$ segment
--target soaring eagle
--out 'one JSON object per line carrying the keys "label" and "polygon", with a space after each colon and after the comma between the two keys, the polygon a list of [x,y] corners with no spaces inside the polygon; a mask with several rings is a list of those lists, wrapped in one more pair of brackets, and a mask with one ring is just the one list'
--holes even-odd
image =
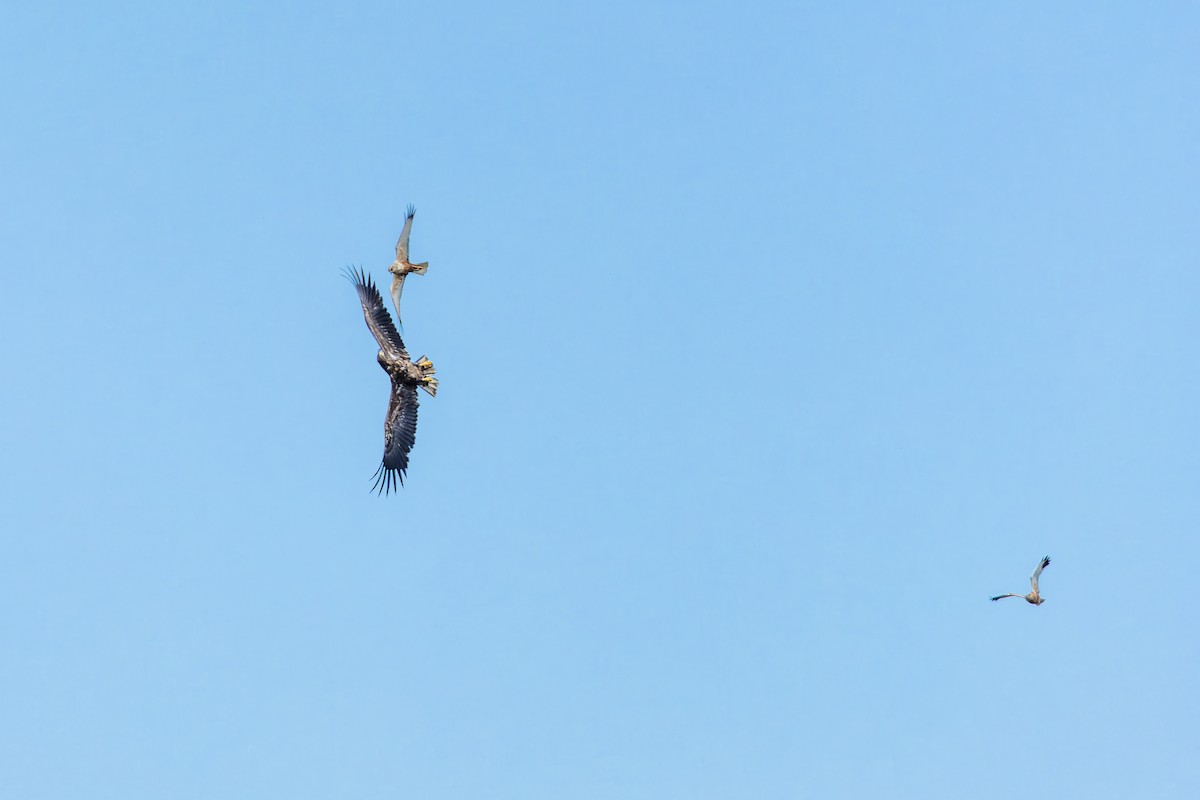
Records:
{"label": "soaring eagle", "polygon": [[361,270],[348,269],[346,275],[354,284],[362,306],[367,326],[379,345],[377,361],[391,379],[391,390],[384,428],[384,454],[372,488],[382,492],[389,492],[396,487],[397,480],[402,486],[408,464],[409,454],[414,444],[418,410],[417,387],[423,389],[432,396],[436,396],[438,384],[432,362],[423,356],[415,361],[411,359],[372,279]]}
{"label": "soaring eagle", "polygon": [[400,308],[400,299],[406,275],[412,272],[421,275],[426,274],[428,267],[428,261],[417,264],[410,263],[408,253],[410,233],[415,212],[415,207],[409,204],[404,225],[395,248],[396,259],[388,268],[388,272],[394,275],[390,290],[391,295],[397,315],[397,322],[403,330]]}
{"label": "soaring eagle", "polygon": [[1045,599],[1040,596],[1038,581],[1040,575],[1042,571],[1050,562],[1050,558],[1046,556],[1039,563],[1030,577],[1032,590],[1029,594],[1024,595],[1012,593],[991,597],[992,602],[1009,597],[1019,597],[1023,598],[1028,602],[1035,605],[1039,605],[1045,602]]}

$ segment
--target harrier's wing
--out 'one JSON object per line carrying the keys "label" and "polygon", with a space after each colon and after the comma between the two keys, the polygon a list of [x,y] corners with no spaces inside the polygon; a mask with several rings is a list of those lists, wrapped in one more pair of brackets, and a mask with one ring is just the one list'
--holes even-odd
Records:
{"label": "harrier's wing", "polygon": [[1038,594],[1038,580],[1042,570],[1050,563],[1050,559],[1047,555],[1038,564],[1031,576],[1031,582],[1033,593]]}
{"label": "harrier's wing", "polygon": [[390,360],[409,360],[404,344],[383,302],[380,294],[372,279],[361,270],[348,269],[346,275],[355,285],[364,313],[366,324],[386,356]]}
{"label": "harrier's wing", "polygon": [[1010,594],[1005,594],[989,598],[993,601],[997,601],[997,600],[1009,597],[1025,597],[1019,594],[1009,593]]}
{"label": "harrier's wing", "polygon": [[394,275],[390,290],[390,292],[394,307],[397,312],[396,323],[402,331],[403,326],[400,309],[400,300],[406,275],[405,274]]}
{"label": "harrier's wing", "polygon": [[384,433],[385,443],[383,459],[375,475],[376,481],[372,488],[387,493],[397,488],[397,481],[402,486],[408,464],[409,453],[414,445],[417,420],[418,401],[415,387],[400,383],[393,379],[391,394],[386,417]]}
{"label": "harrier's wing", "polygon": [[407,214],[403,228],[396,245],[396,259],[403,262],[408,262],[408,254],[409,240],[413,218],[415,214],[415,207],[410,204],[407,208]]}

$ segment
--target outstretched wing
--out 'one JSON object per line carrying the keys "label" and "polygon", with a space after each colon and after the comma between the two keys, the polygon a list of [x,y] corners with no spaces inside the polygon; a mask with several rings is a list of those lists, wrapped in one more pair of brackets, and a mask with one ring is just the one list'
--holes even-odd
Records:
{"label": "outstretched wing", "polygon": [[401,383],[393,378],[390,399],[385,420],[384,437],[384,455],[380,466],[375,475],[375,482],[372,487],[385,494],[403,484],[410,452],[414,444],[417,420],[418,401],[415,387]]}
{"label": "outstretched wing", "polygon": [[413,218],[415,214],[415,207],[410,204],[407,208],[407,213],[404,225],[396,245],[396,259],[402,262],[408,262],[408,254],[409,240]]}
{"label": "outstretched wing", "polygon": [[1009,593],[1010,594],[1005,594],[989,598],[993,601],[997,601],[997,600],[1009,597],[1025,597],[1019,594]]}
{"label": "outstretched wing", "polygon": [[360,269],[347,268],[346,275],[354,284],[363,308],[366,324],[389,361],[409,360],[404,344],[383,302],[380,294],[371,277],[367,275]]}
{"label": "outstretched wing", "polygon": [[1038,564],[1031,576],[1031,583],[1034,595],[1039,594],[1038,581],[1040,575],[1042,571],[1050,562],[1050,558],[1046,556]]}
{"label": "outstretched wing", "polygon": [[400,300],[406,275],[405,274],[394,275],[390,290],[390,292],[397,315],[396,321],[398,326],[402,331],[403,326],[400,309]]}

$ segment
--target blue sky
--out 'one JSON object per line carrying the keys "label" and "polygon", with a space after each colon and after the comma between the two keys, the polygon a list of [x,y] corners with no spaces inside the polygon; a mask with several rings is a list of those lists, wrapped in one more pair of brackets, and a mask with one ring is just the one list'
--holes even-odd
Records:
{"label": "blue sky", "polygon": [[[1200,475],[1197,361],[1200,230],[1200,14],[1188,4],[808,4],[348,4],[251,9],[239,4],[62,4],[10,9],[0,36],[0,162],[7,272],[0,314],[0,528],[0,682],[5,696],[0,795],[27,798],[730,798],[1195,797],[1200,790],[1200,652],[1194,598]],[[405,341],[438,365],[440,396],[424,400],[407,485],[397,497],[371,495],[388,386],[343,267],[359,263],[382,281],[407,202],[417,205],[411,253],[432,266],[405,288]],[[1041,608],[990,596],[1025,589],[1035,561],[1048,552]]]}

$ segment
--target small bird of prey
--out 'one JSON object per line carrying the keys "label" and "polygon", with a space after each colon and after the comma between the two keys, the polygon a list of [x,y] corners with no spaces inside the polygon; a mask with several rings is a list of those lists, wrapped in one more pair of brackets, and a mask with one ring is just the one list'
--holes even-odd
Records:
{"label": "small bird of prey", "polygon": [[1050,558],[1046,556],[1039,563],[1030,577],[1032,590],[1029,594],[1024,595],[1012,593],[996,596],[989,598],[993,601],[1009,597],[1019,597],[1024,598],[1029,604],[1039,605],[1045,602],[1044,598],[1040,596],[1038,583],[1039,577],[1042,571],[1050,562]]}
{"label": "small bird of prey", "polygon": [[390,289],[391,295],[397,316],[397,323],[402,330],[400,307],[400,300],[406,275],[412,272],[421,275],[427,274],[428,262],[414,264],[409,262],[409,241],[412,224],[415,213],[415,207],[410,204],[407,208],[407,213],[404,225],[395,248],[396,259],[388,268],[388,272],[394,276]]}

